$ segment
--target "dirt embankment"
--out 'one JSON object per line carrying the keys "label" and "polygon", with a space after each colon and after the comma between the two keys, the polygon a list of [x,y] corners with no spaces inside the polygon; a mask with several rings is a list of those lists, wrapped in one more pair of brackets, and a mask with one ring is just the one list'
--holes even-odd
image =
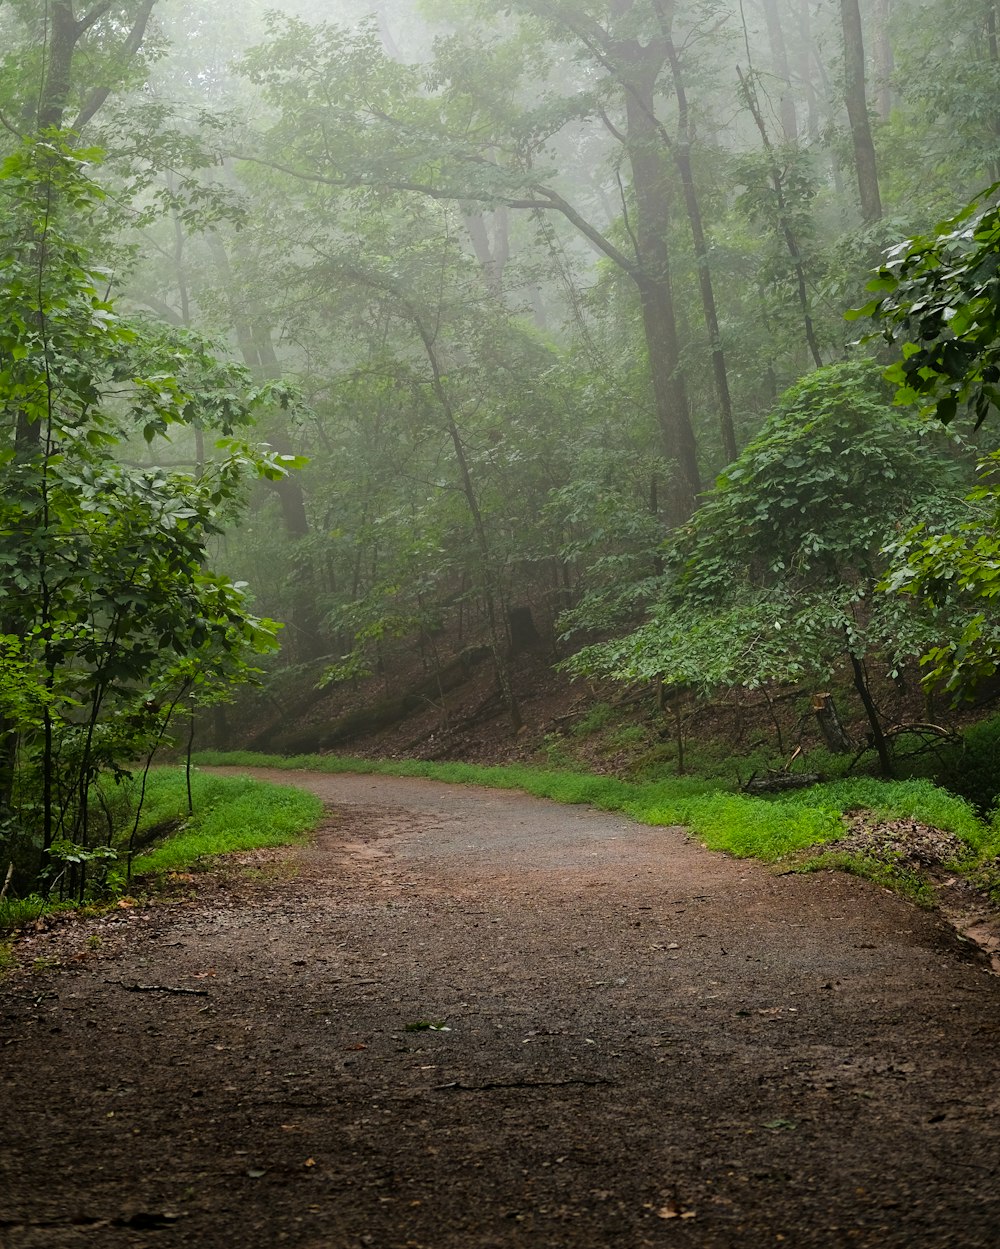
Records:
{"label": "dirt embankment", "polygon": [[59,928],[21,948],[28,969],[0,987],[0,1243],[7,1249],[164,1246],[324,1249],[485,1249],[489,1247],[754,1249],[758,1246],[992,1249],[1000,1238],[1000,984],[936,917],[842,874],[790,878],[700,850],[676,830],[640,829],[617,817],[501,794],[374,778],[301,776],[331,803],[331,821],[309,850],[251,855],[242,869],[198,879],[175,904]]}

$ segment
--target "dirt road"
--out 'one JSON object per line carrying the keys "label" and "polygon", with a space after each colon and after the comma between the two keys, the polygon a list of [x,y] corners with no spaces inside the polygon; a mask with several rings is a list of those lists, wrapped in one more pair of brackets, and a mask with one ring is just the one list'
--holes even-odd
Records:
{"label": "dirt road", "polygon": [[413,781],[281,774],[269,778],[311,787],[331,802],[332,819],[310,849],[245,856],[243,868],[198,880],[191,898],[37,935],[22,953],[37,969],[0,986],[0,1242],[5,1248],[414,1249],[823,1246],[995,1248],[1000,1242],[1000,982],[933,916],[845,875],[787,876],[700,850],[679,831],[639,828],[618,817],[497,793]]}

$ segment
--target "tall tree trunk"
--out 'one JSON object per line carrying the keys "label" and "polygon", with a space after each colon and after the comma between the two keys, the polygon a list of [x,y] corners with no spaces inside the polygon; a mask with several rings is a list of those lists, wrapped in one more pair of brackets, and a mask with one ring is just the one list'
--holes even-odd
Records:
{"label": "tall tree trunk", "polygon": [[880,761],[880,769],[883,777],[891,779],[894,775],[894,768],[888,742],[884,734],[877,709],[872,698],[864,666],[852,650],[849,654],[854,678],[854,684],[865,710],[870,727],[870,739]]}
{"label": "tall tree trunk", "polygon": [[392,33],[385,5],[380,2],[374,10],[382,43],[387,56],[396,61],[403,61],[400,51]]}
{"label": "tall tree trunk", "polygon": [[[546,0],[525,0],[526,8],[571,30],[623,91],[626,113],[625,146],[629,156],[636,209],[635,230],[630,229],[637,263],[631,261],[556,194],[545,188],[544,203],[564,214],[589,241],[627,273],[637,286],[649,363],[651,385],[664,454],[673,467],[670,502],[665,510],[672,523],[683,523],[693,511],[701,486],[696,443],[688,402],[673,295],[670,251],[670,187],[662,141],[663,131],[654,109],[657,82],[667,60],[666,44],[673,19],[674,0],[652,0],[664,36],[642,43],[632,34],[620,39],[580,9],[565,9]],[[636,0],[609,0],[610,17],[629,19]],[[516,206],[530,206],[522,200]]]}
{"label": "tall tree trunk", "polygon": [[794,144],[798,138],[798,124],[795,105],[792,93],[787,47],[778,0],[763,0],[763,4],[770,47],[772,72],[780,83],[780,117],[784,141],[789,144]]}
{"label": "tall tree trunk", "polygon": [[491,293],[499,297],[503,291],[504,273],[509,256],[509,226],[507,210],[501,209],[493,214],[494,236],[491,240],[485,212],[470,212],[463,215],[463,220],[470,237],[476,257],[482,269]]}
{"label": "tall tree trunk", "polygon": [[[988,55],[995,74],[1000,63],[1000,21],[996,0],[986,0],[985,29]],[[992,183],[1000,182],[1000,157],[995,156],[989,163],[989,176]],[[1000,111],[994,111],[991,122],[991,129],[996,144],[1000,144]]]}
{"label": "tall tree trunk", "polygon": [[[656,408],[666,455],[676,466],[667,513],[673,523],[681,523],[692,514],[701,487],[696,442],[691,422],[673,298],[671,264],[668,241],[670,234],[670,186],[655,115],[653,93],[660,66],[647,59],[646,64],[635,64],[626,95],[627,140],[636,208],[635,240],[640,270],[637,281]],[[641,54],[640,44],[633,49]]]}
{"label": "tall tree trunk", "polygon": [[513,731],[517,732],[523,726],[523,718],[513,685],[506,655],[506,641],[501,631],[498,609],[501,597],[490,543],[465,448],[445,381],[445,372],[442,368],[432,334],[415,311],[411,309],[411,315],[425,350],[431,369],[434,392],[443,414],[456,459],[463,493],[471,518],[485,583],[485,604],[490,651],[499,690]]}
{"label": "tall tree trunk", "polygon": [[[73,83],[74,60],[80,40],[113,8],[111,0],[99,0],[77,19],[72,0],[54,0],[49,7],[45,74],[39,97],[36,124],[38,130],[63,127]],[[142,0],[126,36],[111,57],[111,64],[121,74],[140,51],[156,0]],[[111,81],[94,85],[72,126],[78,132],[90,121],[106,101],[113,89]]]}
{"label": "tall tree trunk", "polygon": [[889,121],[893,103],[892,77],[895,65],[894,50],[889,27],[892,4],[892,0],[874,0],[873,22],[875,74],[875,94],[877,114],[881,122]]}
{"label": "tall tree trunk", "polygon": [[769,162],[769,179],[774,193],[779,229],[791,262],[796,286],[796,293],[803,321],[804,334],[809,351],[816,367],[822,367],[823,361],[812,315],[804,262],[794,229],[785,194],[784,172],[778,160],[768,132],[752,82],[737,68],[738,74],[744,97],[760,134]]}
{"label": "tall tree trunk", "polygon": [[797,73],[805,95],[807,114],[806,127],[808,138],[814,142],[820,134],[820,117],[814,75],[814,61],[819,58],[813,37],[810,0],[800,0],[798,11],[798,32]]}
{"label": "tall tree trunk", "polygon": [[868,110],[866,87],[864,39],[858,0],[840,0],[845,58],[845,99],[850,125],[862,218],[868,225],[881,219],[882,211],[879,187],[877,163]]}
{"label": "tall tree trunk", "polygon": [[678,106],[678,140],[671,147],[681,182],[698,270],[698,278],[704,317],[710,344],[714,380],[719,406],[721,440],[726,457],[732,463],[738,456],[731,396],[710,264],[710,257],[691,159],[692,140],[689,109],[680,59],[672,39],[667,40],[667,49]]}
{"label": "tall tree trunk", "polygon": [[[294,605],[289,614],[289,645],[286,649],[296,661],[307,661],[324,653],[323,634],[318,608],[315,570],[304,540],[311,532],[304,491],[298,474],[290,474],[268,484],[278,499],[284,530],[290,542],[288,585],[294,597]],[[252,319],[240,301],[227,249],[221,237],[213,232],[208,238],[228,304],[231,323],[246,367],[261,381],[277,379],[281,374],[281,365],[275,350],[270,325],[262,318]],[[287,421],[277,417],[268,427],[267,440],[278,454],[296,454]]]}

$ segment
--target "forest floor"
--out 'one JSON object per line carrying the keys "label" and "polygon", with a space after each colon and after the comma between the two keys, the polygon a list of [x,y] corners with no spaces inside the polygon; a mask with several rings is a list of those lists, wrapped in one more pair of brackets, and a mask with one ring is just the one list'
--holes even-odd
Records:
{"label": "forest floor", "polygon": [[489,1249],[493,1247],[755,1249],[759,1246],[992,1249],[1000,1240],[1000,981],[939,916],[843,874],[790,875],[702,850],[679,830],[639,827],[619,817],[504,793],[409,780],[280,772],[272,778],[313,788],[329,803],[329,819],[309,847],[247,854],[203,874],[174,880],[156,905],[58,923],[17,943],[17,967],[0,986],[0,1243],[7,1249],[295,1247],[299,1249]]}

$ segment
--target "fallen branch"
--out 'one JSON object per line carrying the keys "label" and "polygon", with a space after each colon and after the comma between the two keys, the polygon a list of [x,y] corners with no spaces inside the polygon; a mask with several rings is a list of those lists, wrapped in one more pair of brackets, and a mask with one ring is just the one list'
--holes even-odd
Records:
{"label": "fallen branch", "polygon": [[757,793],[776,792],[792,789],[805,788],[820,782],[821,778],[820,773],[804,773],[792,775],[787,773],[780,772],[761,777],[754,774],[741,787],[742,792],[753,794]]}
{"label": "fallen branch", "polygon": [[433,1086],[435,1091],[486,1091],[508,1089],[553,1088],[574,1086],[597,1087],[614,1083],[607,1079],[566,1079],[568,1080],[537,1081],[525,1080],[506,1082],[489,1082],[473,1085],[464,1084],[457,1081]]}
{"label": "fallen branch", "polygon": [[130,985],[119,982],[108,982],[112,983],[119,983],[124,990],[130,992],[158,992],[177,995],[209,996],[209,991],[202,989],[157,985],[150,985],[136,984]]}

